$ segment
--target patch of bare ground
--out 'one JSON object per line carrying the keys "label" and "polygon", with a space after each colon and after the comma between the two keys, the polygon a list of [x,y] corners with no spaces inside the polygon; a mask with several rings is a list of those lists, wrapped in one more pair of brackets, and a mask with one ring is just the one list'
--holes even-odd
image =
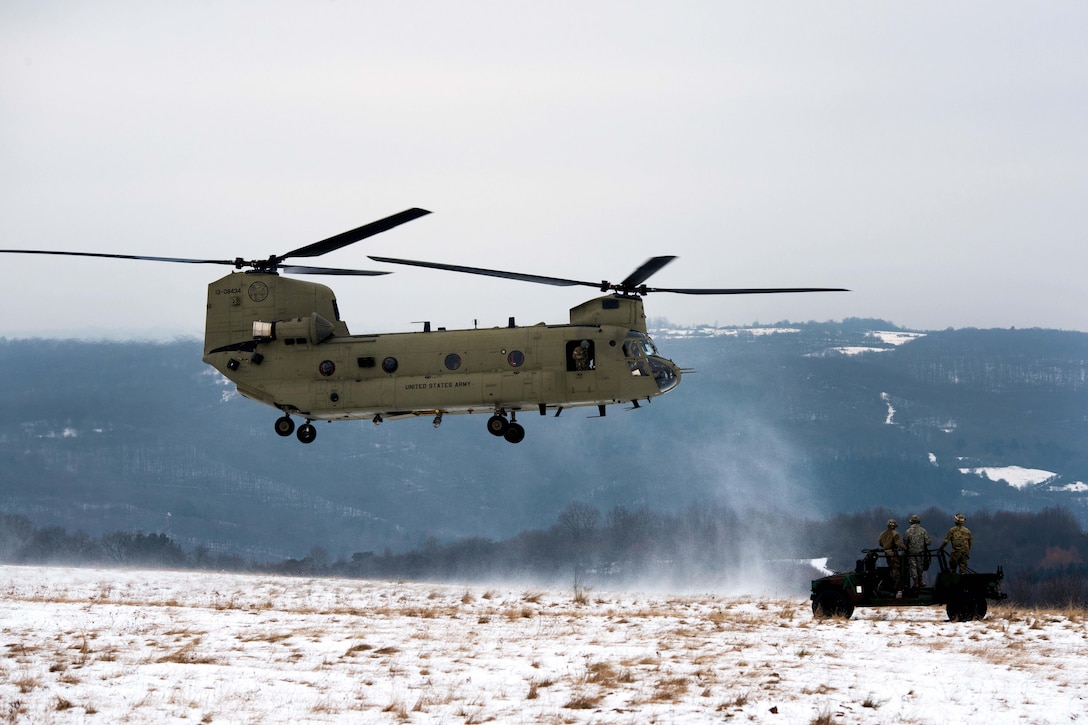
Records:
{"label": "patch of bare ground", "polygon": [[669,703],[679,701],[689,690],[691,685],[691,681],[688,677],[682,676],[667,676],[658,680],[654,684],[653,693],[647,702],[658,703]]}
{"label": "patch of bare ground", "polygon": [[576,691],[571,693],[570,697],[563,705],[564,708],[576,710],[591,710],[597,707],[605,697],[598,693],[591,693],[583,691]]}
{"label": "patch of bare ground", "polygon": [[189,642],[174,650],[156,659],[155,662],[159,663],[192,664],[219,664],[224,661],[219,657],[211,654],[201,652],[198,650],[199,640]]}

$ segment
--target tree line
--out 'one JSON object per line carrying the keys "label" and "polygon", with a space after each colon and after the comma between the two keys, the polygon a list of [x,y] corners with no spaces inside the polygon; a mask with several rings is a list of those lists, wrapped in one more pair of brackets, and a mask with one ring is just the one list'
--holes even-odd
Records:
{"label": "tree line", "polygon": [[[819,576],[809,560],[826,558],[830,569],[851,569],[864,548],[874,548],[888,518],[901,518],[905,530],[908,515],[881,508],[812,520],[775,512],[740,512],[722,507],[693,507],[673,514],[617,507],[603,513],[589,504],[574,502],[563,509],[552,527],[528,530],[502,541],[476,537],[441,543],[432,538],[416,549],[397,553],[364,551],[333,558],[322,546],[314,546],[305,556],[274,561],[259,561],[198,546],[188,552],[164,533],[114,532],[95,538],[56,527],[36,528],[23,516],[0,514],[0,561],[7,563],[185,568],[316,576],[479,582],[513,580],[546,585],[612,588],[651,585],[684,590],[714,588],[798,594],[807,591],[809,580]],[[977,571],[991,571],[1002,565],[1005,575],[1003,588],[1015,604],[1088,607],[1088,539],[1070,510],[1053,508],[1037,512],[974,512],[967,521],[976,539],[970,565]],[[933,508],[919,512],[937,547],[952,522],[952,513]]]}

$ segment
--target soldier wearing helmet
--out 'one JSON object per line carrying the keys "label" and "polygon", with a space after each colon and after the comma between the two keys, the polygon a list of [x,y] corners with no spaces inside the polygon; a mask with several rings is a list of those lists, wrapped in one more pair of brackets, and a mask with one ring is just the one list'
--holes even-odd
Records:
{"label": "soldier wearing helmet", "polygon": [[888,519],[886,530],[880,536],[878,542],[880,548],[884,550],[889,568],[890,574],[897,596],[901,596],[900,566],[899,557],[899,552],[905,550],[902,539],[897,530],[897,522],[893,519]]}
{"label": "soldier wearing helmet", "polygon": [[924,572],[927,567],[927,549],[933,543],[930,535],[921,525],[920,515],[914,514],[910,518],[910,526],[903,536],[908,558],[908,568],[912,585],[915,590],[921,589],[924,585]]}
{"label": "soldier wearing helmet", "polygon": [[583,340],[572,348],[571,354],[575,371],[586,371],[592,369],[589,340]]}
{"label": "soldier wearing helmet", "polygon": [[958,570],[960,574],[966,574],[968,570],[969,555],[973,542],[972,534],[965,525],[965,516],[961,513],[956,513],[954,519],[954,525],[948,531],[939,549],[943,550],[948,543],[952,544],[950,559],[951,569]]}

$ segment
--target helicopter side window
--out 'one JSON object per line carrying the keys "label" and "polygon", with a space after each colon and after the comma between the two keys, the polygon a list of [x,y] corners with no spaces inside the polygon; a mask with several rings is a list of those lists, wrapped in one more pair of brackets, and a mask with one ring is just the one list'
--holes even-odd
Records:
{"label": "helicopter side window", "polygon": [[586,371],[594,369],[594,346],[593,341],[582,339],[580,340],[571,340],[566,343],[566,349],[567,371]]}

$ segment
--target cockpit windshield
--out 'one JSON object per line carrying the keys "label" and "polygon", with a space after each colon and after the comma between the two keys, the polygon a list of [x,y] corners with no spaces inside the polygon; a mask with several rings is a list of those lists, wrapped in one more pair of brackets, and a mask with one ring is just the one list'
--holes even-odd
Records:
{"label": "cockpit windshield", "polygon": [[634,358],[658,355],[656,347],[650,337],[644,333],[632,330],[628,332],[624,347],[625,353],[627,357]]}

